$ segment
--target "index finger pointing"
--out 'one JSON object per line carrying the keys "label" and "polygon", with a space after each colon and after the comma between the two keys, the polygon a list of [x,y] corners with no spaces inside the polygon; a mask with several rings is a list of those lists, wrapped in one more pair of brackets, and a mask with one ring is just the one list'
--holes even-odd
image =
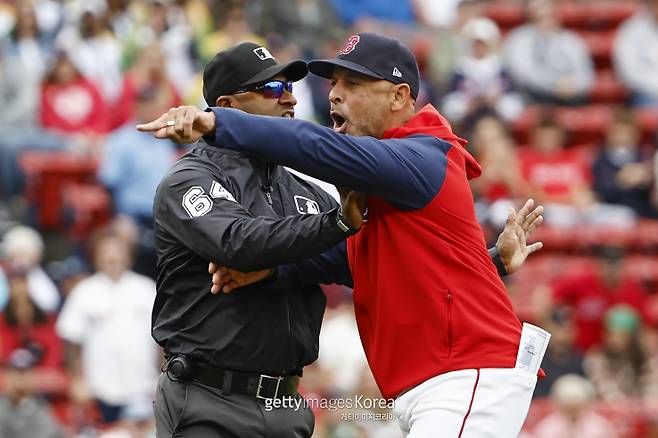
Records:
{"label": "index finger pointing", "polygon": [[145,132],[153,132],[166,127],[167,125],[166,120],[168,116],[168,113],[164,113],[164,114],[154,121],[148,123],[142,124],[138,124],[136,127],[138,131]]}

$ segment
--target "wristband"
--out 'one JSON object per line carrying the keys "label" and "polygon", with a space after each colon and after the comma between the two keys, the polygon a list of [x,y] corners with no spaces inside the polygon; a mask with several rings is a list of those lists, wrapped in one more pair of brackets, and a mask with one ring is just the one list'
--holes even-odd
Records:
{"label": "wristband", "polygon": [[337,212],[336,221],[337,224],[340,230],[349,235],[352,235],[358,232],[359,230],[352,227],[349,223],[344,217],[342,213],[342,208],[339,208]]}

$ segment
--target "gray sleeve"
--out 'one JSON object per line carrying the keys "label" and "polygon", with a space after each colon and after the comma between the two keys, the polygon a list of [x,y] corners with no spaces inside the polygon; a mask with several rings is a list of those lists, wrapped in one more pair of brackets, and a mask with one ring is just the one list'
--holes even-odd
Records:
{"label": "gray sleeve", "polygon": [[653,30],[640,17],[635,17],[626,22],[619,31],[615,40],[613,54],[613,60],[618,76],[631,89],[658,97],[658,60],[652,62],[649,48],[652,44],[658,44],[658,31]]}
{"label": "gray sleeve", "polygon": [[555,78],[551,71],[546,71],[539,63],[535,62],[535,58],[533,54],[533,50],[534,31],[526,26],[523,26],[510,34],[505,45],[503,54],[505,62],[513,79],[523,87],[542,92],[548,93],[552,92]]}
{"label": "gray sleeve", "polygon": [[27,120],[34,120],[37,106],[38,94],[39,90],[33,87],[21,79],[20,72],[12,63],[5,59],[0,72],[0,125],[7,126],[22,123]]}
{"label": "gray sleeve", "polygon": [[585,94],[589,92],[593,84],[594,78],[594,71],[593,64],[589,50],[583,39],[577,34],[570,32],[564,35],[564,47],[569,49],[565,52],[569,58],[569,62],[572,67],[571,73],[575,83],[575,89],[577,94]]}
{"label": "gray sleeve", "polygon": [[[536,61],[534,40],[541,37],[534,34],[534,30],[523,26],[510,35],[504,49],[505,62],[513,78],[527,88],[540,92],[550,94],[554,93],[554,89],[561,76],[556,74],[555,69],[546,68],[545,64]],[[583,94],[589,91],[593,82],[593,65],[588,49],[583,40],[577,35],[570,32],[554,37],[559,39],[555,44],[562,44],[561,51],[564,55],[563,65],[568,67],[568,71],[565,71],[565,76],[570,75],[574,80],[577,93]]]}

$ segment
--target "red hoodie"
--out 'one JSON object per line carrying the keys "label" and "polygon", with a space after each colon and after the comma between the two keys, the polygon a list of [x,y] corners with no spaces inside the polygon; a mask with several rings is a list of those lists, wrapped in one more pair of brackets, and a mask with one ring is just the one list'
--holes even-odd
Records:
{"label": "red hoodie", "polygon": [[437,163],[437,172],[445,171],[445,179],[436,196],[423,209],[401,210],[378,197],[368,197],[369,219],[360,232],[348,240],[348,257],[354,283],[354,303],[359,331],[370,367],[384,397],[392,398],[430,378],[449,371],[478,368],[514,368],[522,326],[513,310],[505,288],[488,253],[482,231],[476,219],[473,197],[467,180],[481,175],[481,168],[464,147],[466,142],[453,134],[448,122],[431,106],[427,105],[403,126],[386,131],[385,138],[403,138],[418,134],[436,136],[452,145],[446,152],[447,163]]}

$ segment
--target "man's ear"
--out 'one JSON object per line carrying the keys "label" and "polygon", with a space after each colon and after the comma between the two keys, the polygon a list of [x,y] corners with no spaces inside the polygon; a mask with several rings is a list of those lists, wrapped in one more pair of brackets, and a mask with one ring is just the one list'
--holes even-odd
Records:
{"label": "man's ear", "polygon": [[216,107],[230,108],[234,108],[239,109],[240,107],[239,101],[232,95],[226,95],[222,96],[219,96],[216,101]]}
{"label": "man's ear", "polygon": [[398,111],[406,107],[412,99],[409,84],[403,83],[394,85],[391,90],[392,95],[391,108],[394,111]]}

